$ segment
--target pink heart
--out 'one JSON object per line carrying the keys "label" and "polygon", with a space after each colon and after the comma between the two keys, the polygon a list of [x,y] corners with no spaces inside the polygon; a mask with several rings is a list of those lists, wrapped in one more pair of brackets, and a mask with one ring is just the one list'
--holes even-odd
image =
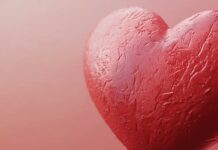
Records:
{"label": "pink heart", "polygon": [[217,134],[218,128],[218,22],[218,11],[205,11],[197,14],[187,19],[170,29],[164,21],[157,14],[138,8],[130,8],[117,11],[107,17],[100,22],[92,34],[89,40],[85,56],[85,76],[90,93],[99,111],[112,130],[116,135],[129,150],[193,150],[201,148],[210,143]]}

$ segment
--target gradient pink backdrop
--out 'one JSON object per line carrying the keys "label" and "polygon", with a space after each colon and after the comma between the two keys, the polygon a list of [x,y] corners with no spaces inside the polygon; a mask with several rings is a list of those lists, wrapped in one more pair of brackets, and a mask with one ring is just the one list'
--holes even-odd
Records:
{"label": "gradient pink backdrop", "polygon": [[[218,9],[218,0],[129,0],[44,0],[0,0],[0,149],[3,150],[126,150],[111,132],[97,112],[88,95],[83,76],[82,66],[84,45],[90,31],[100,19],[110,12],[119,8],[131,6],[140,6],[157,12],[172,26],[181,20],[197,12],[207,9]],[[218,150],[218,147],[214,147],[214,150]]]}

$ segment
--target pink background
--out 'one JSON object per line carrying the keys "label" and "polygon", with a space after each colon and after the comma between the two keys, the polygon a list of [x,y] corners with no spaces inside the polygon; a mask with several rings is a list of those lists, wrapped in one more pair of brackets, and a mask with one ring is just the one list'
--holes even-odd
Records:
{"label": "pink background", "polygon": [[[88,95],[83,76],[82,68],[83,50],[88,34],[99,20],[110,12],[116,9],[129,6],[140,6],[157,12],[172,26],[181,20],[199,11],[207,9],[218,9],[218,0],[113,0],[43,0],[1,0],[0,3],[0,149],[3,150],[126,150],[111,132],[97,112]],[[214,147],[214,150],[218,150],[218,147]]]}

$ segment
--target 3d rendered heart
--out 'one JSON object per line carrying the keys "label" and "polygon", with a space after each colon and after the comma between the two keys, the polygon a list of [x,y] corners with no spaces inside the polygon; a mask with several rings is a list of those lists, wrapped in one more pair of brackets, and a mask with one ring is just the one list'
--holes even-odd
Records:
{"label": "3d rendered heart", "polygon": [[135,7],[133,8],[122,9],[112,13],[101,21],[91,35],[86,47],[84,68],[86,80],[90,94],[96,106],[106,122],[114,133],[127,148],[129,150],[196,150],[201,149],[214,141],[218,131],[218,11],[204,11],[194,15],[171,28],[165,23],[161,17],[154,13],[140,8]]}

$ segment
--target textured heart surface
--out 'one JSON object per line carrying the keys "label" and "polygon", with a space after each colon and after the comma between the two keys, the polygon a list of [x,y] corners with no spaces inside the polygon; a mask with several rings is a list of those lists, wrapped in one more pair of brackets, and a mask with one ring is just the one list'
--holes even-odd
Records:
{"label": "textured heart surface", "polygon": [[87,45],[84,64],[85,76],[90,94],[94,102],[100,113],[115,134],[129,150],[197,150],[212,142],[217,134],[218,128],[218,11],[205,11],[194,15],[178,24],[174,28],[169,28],[162,18],[156,14],[140,8],[135,7],[116,11],[101,21],[91,35]]}

